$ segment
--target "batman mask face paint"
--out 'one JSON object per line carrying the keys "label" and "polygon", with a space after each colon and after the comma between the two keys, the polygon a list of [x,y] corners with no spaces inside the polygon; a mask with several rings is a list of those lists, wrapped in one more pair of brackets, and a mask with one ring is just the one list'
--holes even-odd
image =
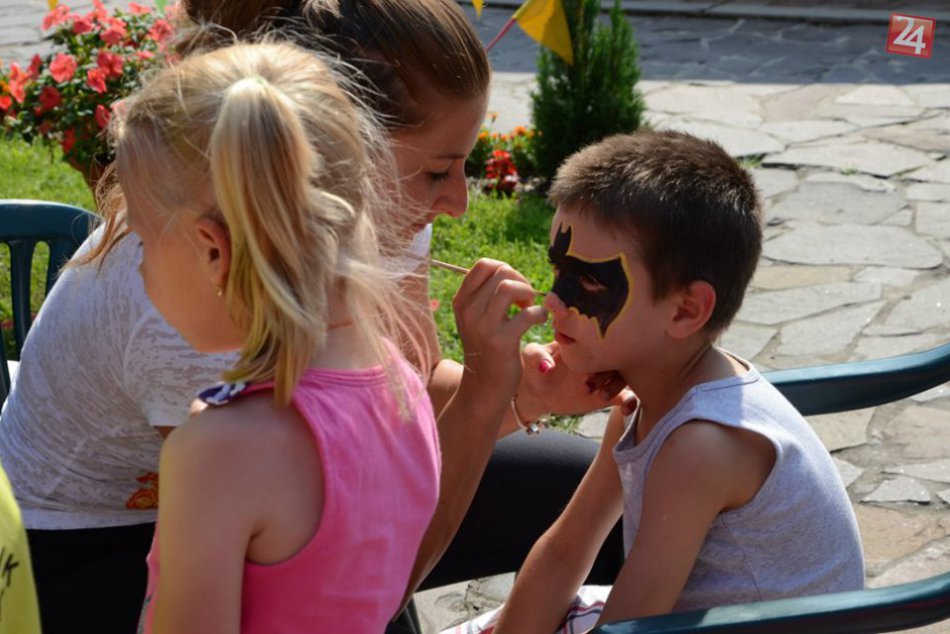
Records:
{"label": "batman mask face paint", "polygon": [[625,253],[602,261],[585,259],[572,251],[573,234],[572,227],[561,224],[548,251],[550,263],[557,269],[552,290],[567,307],[574,310],[580,315],[596,321],[601,338],[605,337],[611,323],[628,309],[632,295],[632,278]]}

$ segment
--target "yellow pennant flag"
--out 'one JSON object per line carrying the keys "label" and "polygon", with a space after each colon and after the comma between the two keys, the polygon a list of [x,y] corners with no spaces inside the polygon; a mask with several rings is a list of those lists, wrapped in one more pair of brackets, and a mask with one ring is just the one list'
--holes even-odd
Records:
{"label": "yellow pennant flag", "polygon": [[573,65],[573,55],[570,34],[564,10],[560,0],[527,0],[515,13],[513,17],[526,34],[557,54],[569,65]]}
{"label": "yellow pennant flag", "polygon": [[477,15],[480,17],[482,11],[483,5],[483,0],[472,0],[474,6],[476,10]]}
{"label": "yellow pennant flag", "polygon": [[58,0],[47,0],[48,2],[49,9],[51,10],[55,9],[58,4]]}

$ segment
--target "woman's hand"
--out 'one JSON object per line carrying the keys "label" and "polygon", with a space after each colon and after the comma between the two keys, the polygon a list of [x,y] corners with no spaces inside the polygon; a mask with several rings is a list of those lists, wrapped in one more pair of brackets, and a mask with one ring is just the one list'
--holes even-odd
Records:
{"label": "woman's hand", "polygon": [[[454,298],[453,304],[457,325],[465,355],[463,381],[477,386],[480,393],[486,397],[494,396],[507,402],[516,393],[521,377],[522,366],[520,351],[520,340],[528,327],[546,322],[548,312],[541,306],[535,304],[536,294],[528,281],[518,272],[503,262],[482,258],[470,270]],[[511,306],[517,307],[521,310],[511,315]]]}
{"label": "woman's hand", "polygon": [[620,405],[626,414],[632,412],[636,404],[636,398],[626,385],[621,376],[615,372],[606,372],[593,375],[572,371],[561,359],[559,345],[555,341],[547,344],[529,344],[525,346],[522,355],[524,371],[518,390],[518,407],[522,415],[532,420],[549,413],[561,415],[577,415],[614,405]]}

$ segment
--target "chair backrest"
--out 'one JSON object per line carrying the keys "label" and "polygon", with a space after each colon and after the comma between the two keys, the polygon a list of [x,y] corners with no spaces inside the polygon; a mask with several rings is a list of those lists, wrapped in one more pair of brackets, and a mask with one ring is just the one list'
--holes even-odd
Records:
{"label": "chair backrest", "polygon": [[[46,274],[45,288],[47,293],[54,283],[60,269],[88,235],[94,225],[96,216],[88,211],[71,205],[50,202],[27,200],[0,200],[0,242],[8,244],[10,255],[10,273],[14,339],[18,357],[32,322],[32,310],[30,299],[33,255],[37,243],[44,242],[49,245],[49,262]],[[4,401],[10,388],[10,378],[4,349],[0,344],[0,374],[2,378],[0,402]]]}

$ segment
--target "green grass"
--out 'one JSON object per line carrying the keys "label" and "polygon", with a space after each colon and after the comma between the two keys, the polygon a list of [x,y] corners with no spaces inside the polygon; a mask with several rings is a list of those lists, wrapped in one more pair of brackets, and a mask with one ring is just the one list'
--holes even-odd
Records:
{"label": "green grass", "polygon": [[[39,146],[31,146],[21,141],[11,140],[0,140],[0,199],[32,199],[62,202],[89,209],[94,209],[92,195],[81,175],[62,161],[58,151],[52,154],[46,149]],[[0,252],[0,317],[8,358],[16,358],[12,341],[12,313],[9,293],[10,283],[9,252],[4,247]],[[36,312],[44,296],[48,251],[46,244],[39,244],[33,261],[31,285],[31,307]]]}
{"label": "green grass", "polygon": [[[434,228],[432,258],[469,268],[480,257],[488,257],[506,262],[522,273],[536,289],[543,290],[550,288],[552,273],[547,260],[548,232],[553,211],[542,198],[535,196],[506,198],[473,193],[469,211],[460,219],[440,218]],[[431,274],[430,294],[439,302],[435,315],[444,355],[460,362],[462,352],[452,310],[452,299],[462,280],[458,274],[433,267]],[[552,332],[548,324],[530,329],[524,341],[550,341]]]}

